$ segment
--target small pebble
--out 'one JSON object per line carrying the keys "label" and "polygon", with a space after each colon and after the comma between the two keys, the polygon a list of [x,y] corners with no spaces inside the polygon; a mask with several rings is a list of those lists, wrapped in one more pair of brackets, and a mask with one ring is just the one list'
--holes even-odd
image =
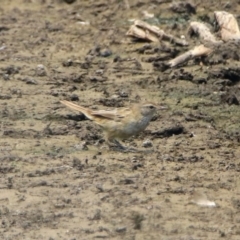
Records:
{"label": "small pebble", "polygon": [[47,74],[47,72],[44,65],[40,64],[39,64],[36,69],[36,75],[39,76],[46,76]]}
{"label": "small pebble", "polygon": [[126,232],[127,228],[124,226],[120,226],[122,227],[117,227],[116,230],[116,232],[120,233],[125,232]]}
{"label": "small pebble", "polygon": [[151,141],[148,139],[144,141],[142,145],[143,147],[148,148],[153,146],[152,141]]}
{"label": "small pebble", "polygon": [[108,49],[104,49],[100,51],[100,56],[103,57],[108,57],[112,55],[112,51]]}
{"label": "small pebble", "polygon": [[83,142],[74,146],[77,150],[88,150],[87,143],[85,142]]}

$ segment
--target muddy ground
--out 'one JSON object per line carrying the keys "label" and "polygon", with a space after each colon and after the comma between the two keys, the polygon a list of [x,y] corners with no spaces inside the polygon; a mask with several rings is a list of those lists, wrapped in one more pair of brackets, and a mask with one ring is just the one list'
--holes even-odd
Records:
{"label": "muddy ground", "polygon": [[[240,1],[196,1],[196,13],[187,7],[170,9],[170,1],[129,1],[131,9],[126,9],[126,1],[114,0],[104,1],[78,0],[70,5],[62,1],[40,0],[2,0],[0,7],[0,118],[1,122],[0,155],[0,239],[7,239],[125,239],[129,240],[152,239],[190,240],[211,239],[240,239],[240,173],[239,95],[240,81],[239,47],[229,46],[206,59],[197,59],[175,69],[160,69],[159,65],[196,45],[200,41],[196,38],[191,39],[186,35],[190,20],[206,21],[214,32],[213,10],[222,10],[234,13],[239,20]],[[132,103],[149,101],[168,106],[167,110],[158,112],[145,132],[123,143],[143,149],[143,142],[149,139],[153,146],[153,152],[128,153],[114,152],[107,149],[102,131],[82,115],[68,109],[59,103],[63,98],[82,105],[98,109],[115,107],[128,106]],[[156,15],[147,22],[160,26],[167,32],[179,37],[183,35],[190,42],[189,46],[181,47],[168,42],[157,43],[135,42],[124,35],[134,19],[144,19],[143,10]],[[202,207],[191,202],[195,192],[202,193],[216,203],[216,207]]]}

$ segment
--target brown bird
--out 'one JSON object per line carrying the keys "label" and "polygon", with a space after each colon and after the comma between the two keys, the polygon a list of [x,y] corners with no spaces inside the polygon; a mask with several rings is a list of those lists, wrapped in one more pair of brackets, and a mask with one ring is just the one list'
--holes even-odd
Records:
{"label": "brown bird", "polygon": [[106,134],[106,138],[108,143],[110,147],[116,147],[120,150],[127,150],[127,148],[120,144],[117,140],[122,140],[130,137],[139,133],[145,129],[148,125],[153,116],[157,109],[156,105],[149,103],[141,105],[134,105],[129,108],[116,108],[113,110],[93,110],[80,106],[68,101],[62,100],[61,103],[74,110],[78,111],[82,113],[89,119],[93,121],[97,124],[102,127],[102,128]]}

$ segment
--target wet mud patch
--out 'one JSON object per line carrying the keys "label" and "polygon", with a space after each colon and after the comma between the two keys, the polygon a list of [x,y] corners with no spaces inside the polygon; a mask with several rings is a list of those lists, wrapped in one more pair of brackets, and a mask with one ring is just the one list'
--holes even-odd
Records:
{"label": "wet mud patch", "polygon": [[[190,48],[166,41],[159,43],[132,40],[125,35],[134,19],[143,19],[150,13],[155,15],[144,21],[159,26],[177,38],[189,40],[186,33],[189,20],[201,20],[210,24],[214,30],[213,11],[222,10],[238,15],[240,5],[236,2],[203,1],[198,4],[176,2],[171,4],[167,1],[95,1],[50,1],[2,1],[0,23],[0,171],[0,239],[129,239],[239,239],[240,220],[238,215],[240,187],[239,132],[239,52],[237,43],[224,43],[206,58],[198,58],[178,67],[170,68],[163,64]],[[134,103],[149,101],[168,108],[157,113],[146,130],[137,137],[124,141],[125,145],[136,147],[147,151],[135,153],[128,153],[109,151],[102,130],[82,114],[70,111],[59,103],[63,99],[94,109],[109,109],[117,107],[126,107]],[[191,200],[194,192],[198,192],[216,204],[216,207],[200,206]],[[191,46],[198,42],[198,38],[191,40]]]}

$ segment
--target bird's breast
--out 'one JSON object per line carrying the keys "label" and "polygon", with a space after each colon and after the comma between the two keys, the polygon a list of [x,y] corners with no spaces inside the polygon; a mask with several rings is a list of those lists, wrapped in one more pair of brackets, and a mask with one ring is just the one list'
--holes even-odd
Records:
{"label": "bird's breast", "polygon": [[137,120],[133,120],[126,123],[125,126],[124,128],[123,126],[123,132],[127,135],[129,136],[137,134],[145,129],[148,125],[150,121],[151,120],[147,117],[143,117],[143,118]]}
{"label": "bird's breast", "polygon": [[135,117],[123,119],[121,122],[111,121],[105,122],[105,124],[100,124],[103,128],[107,134],[108,137],[111,138],[125,139],[137,134],[144,130],[148,125],[151,119],[151,117],[139,117],[133,116]]}

